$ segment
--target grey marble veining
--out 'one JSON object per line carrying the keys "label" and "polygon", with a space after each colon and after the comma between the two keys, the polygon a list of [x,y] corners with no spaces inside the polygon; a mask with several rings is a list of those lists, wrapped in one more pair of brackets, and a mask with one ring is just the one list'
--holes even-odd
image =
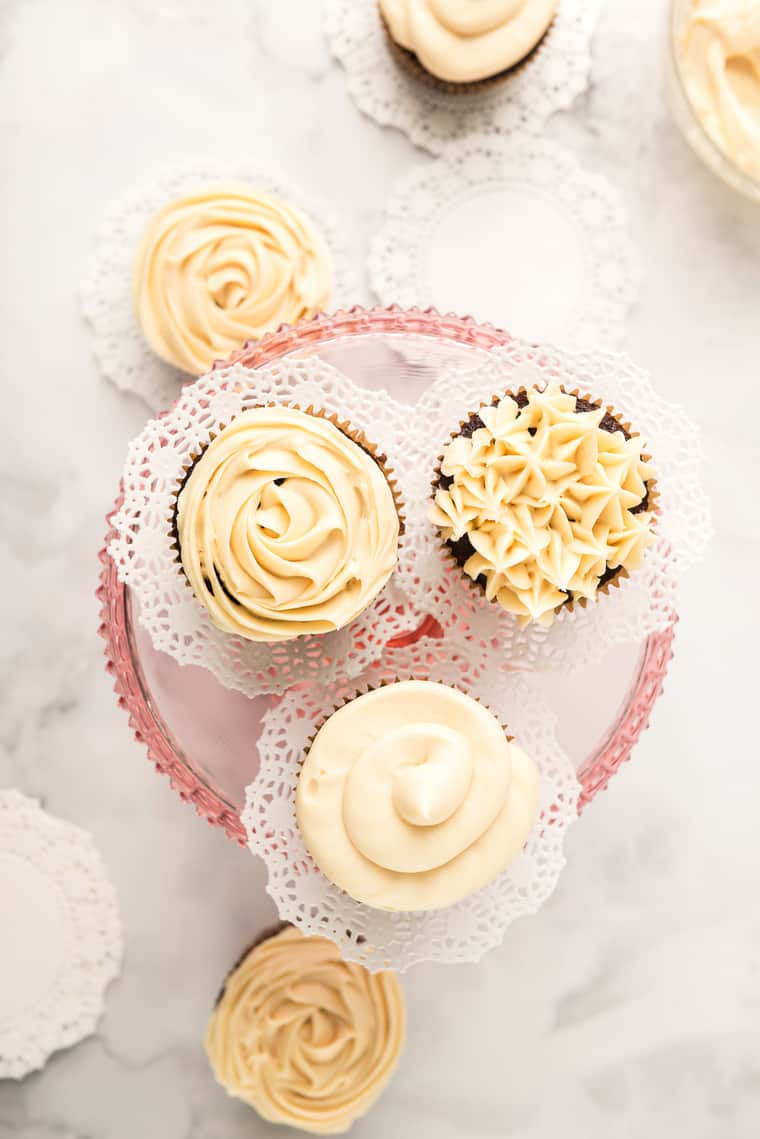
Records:
{"label": "grey marble veining", "polygon": [[[17,1],[0,5],[0,135],[3,153],[0,301],[4,426],[0,462],[0,532],[3,549],[0,781],[42,797],[50,809],[93,830],[120,893],[127,943],[123,976],[113,987],[99,1034],[22,1083],[0,1082],[0,1139],[235,1139],[280,1134],[216,1088],[202,1053],[202,1032],[220,980],[247,941],[273,918],[260,865],[196,819],[152,771],[112,696],[95,633],[97,553],[128,439],[142,426],[145,409],[100,380],[78,308],[76,285],[98,219],[110,199],[163,165],[194,155],[252,154],[285,169],[336,204],[358,260],[381,218],[383,200],[398,174],[423,157],[397,132],[381,129],[358,114],[322,39],[320,5],[312,0]],[[760,1133],[760,948],[757,703],[758,565],[760,561],[760,456],[756,410],[760,375],[760,211],[736,197],[698,165],[669,118],[662,85],[664,21],[662,0],[608,0],[596,38],[592,85],[570,114],[556,117],[548,132],[625,189],[644,266],[643,298],[629,325],[628,348],[673,399],[685,402],[705,431],[707,485],[714,498],[716,535],[709,557],[686,581],[675,662],[652,724],[629,765],[568,838],[569,864],[553,900],[533,919],[522,921],[479,968],[418,967],[405,977],[411,1020],[405,1061],[385,1098],[355,1133],[365,1139],[404,1135],[454,1139],[748,1139]]]}

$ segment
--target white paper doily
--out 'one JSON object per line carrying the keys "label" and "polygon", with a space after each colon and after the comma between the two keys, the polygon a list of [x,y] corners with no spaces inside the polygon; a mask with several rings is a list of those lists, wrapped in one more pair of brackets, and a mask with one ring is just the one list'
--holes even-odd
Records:
{"label": "white paper doily", "polygon": [[[194,456],[242,410],[270,402],[331,411],[367,437],[389,460],[406,514],[409,462],[407,449],[399,445],[408,433],[408,411],[384,392],[359,388],[332,366],[315,359],[282,362],[256,371],[236,365],[214,372],[184,388],[174,408],[160,419],[150,421],[130,446],[123,476],[124,503],[111,522],[118,533],[107,550],[117,566],[120,580],[129,586],[139,602],[139,620],[149,632],[155,649],[168,653],[181,664],[194,664],[209,669],[223,685],[249,696],[264,692],[281,693],[299,681],[320,677],[325,683],[342,675],[355,675],[382,652],[387,640],[419,626],[423,615],[412,610],[398,589],[396,573],[364,613],[343,629],[320,636],[305,636],[271,645],[252,642],[217,629],[193,593],[172,546],[172,526],[177,490]],[[403,556],[405,538],[401,536],[399,557]]]}
{"label": "white paper doily", "polygon": [[53,1051],[71,1046],[93,1032],[102,1013],[106,988],[119,972],[122,954],[122,932],[115,893],[91,837],[81,829],[47,814],[37,802],[13,790],[0,791],[0,914],[3,918],[0,939],[0,1078],[19,1078],[43,1066]]}
{"label": "white paper doily", "polygon": [[516,618],[480,595],[446,552],[436,528],[427,520],[427,509],[410,511],[406,537],[407,551],[398,571],[399,584],[414,605],[423,606],[440,621],[447,635],[462,631],[485,651],[496,650],[510,663],[536,669],[568,669],[598,660],[616,644],[637,641],[672,624],[677,588],[683,571],[702,557],[711,532],[709,501],[701,487],[701,443],[699,430],[682,409],[665,401],[656,391],[648,375],[623,356],[597,352],[571,353],[514,340],[506,347],[493,350],[485,362],[470,370],[451,369],[425,392],[416,406],[414,448],[418,451],[408,492],[414,501],[431,502],[431,478],[443,446],[462,421],[495,396],[522,386],[543,386],[550,380],[604,402],[645,441],[656,472],[658,496],[655,544],[647,550],[643,565],[588,605],[561,609],[549,628],[531,624],[521,629]]}
{"label": "white paper doily", "polygon": [[198,188],[229,181],[243,182],[272,194],[306,212],[328,244],[333,261],[334,279],[331,307],[335,309],[360,302],[357,279],[345,246],[344,228],[324,201],[306,194],[282,174],[261,167],[246,159],[230,162],[202,158],[167,169],[150,184],[133,190],[113,205],[96,238],[95,249],[81,286],[83,312],[94,330],[94,351],[103,375],[121,389],[136,393],[154,412],[172,405],[184,384],[195,379],[157,357],[144,338],[134,313],[131,290],[134,260],[143,231],[152,216],[166,204]]}
{"label": "white paper doily", "polygon": [[[344,956],[373,970],[392,968],[401,972],[420,961],[473,962],[501,941],[507,928],[516,917],[535,912],[553,891],[564,864],[563,844],[566,827],[577,817],[578,783],[571,763],[554,738],[554,718],[525,676],[482,667],[477,657],[457,653],[450,641],[425,639],[410,647],[387,651],[382,660],[353,681],[336,686],[314,685],[288,694],[265,715],[258,745],[261,764],[259,774],[246,791],[246,806],[241,817],[247,831],[250,851],[265,858],[269,874],[267,889],[282,919],[292,923],[308,935],[326,935],[338,944]],[[518,743],[536,762],[540,775],[540,816],[519,858],[490,885],[453,906],[438,911],[389,913],[358,903],[331,883],[319,870],[304,845],[295,817],[295,795],[299,770],[308,742],[321,722],[344,700],[395,678],[431,679],[450,684],[480,699],[505,724]]]}
{"label": "white paper doily", "polygon": [[621,194],[603,177],[584,171],[569,151],[542,138],[515,136],[501,140],[473,139],[448,150],[445,156],[418,166],[399,180],[385,205],[385,222],[370,246],[369,269],[372,288],[382,304],[397,303],[405,307],[431,304],[442,312],[473,313],[524,338],[586,348],[602,343],[616,349],[622,341],[626,313],[638,295],[638,260],[627,230],[627,212]]}
{"label": "white paper doily", "polygon": [[450,142],[472,134],[502,135],[518,129],[538,130],[551,114],[568,107],[586,87],[591,64],[590,44],[601,6],[601,0],[561,0],[554,23],[538,48],[522,65],[497,79],[456,89],[420,74],[415,66],[409,67],[389,39],[376,0],[326,0],[325,30],[333,54],[345,68],[349,90],[360,110],[382,125],[394,126],[404,131],[413,142],[432,153],[441,153]]}

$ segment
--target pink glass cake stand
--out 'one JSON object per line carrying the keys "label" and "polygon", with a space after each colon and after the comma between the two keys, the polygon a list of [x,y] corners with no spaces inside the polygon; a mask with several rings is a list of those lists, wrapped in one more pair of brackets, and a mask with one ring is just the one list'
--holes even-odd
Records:
{"label": "pink glass cake stand", "polygon": [[[276,697],[249,698],[224,688],[211,673],[196,667],[180,665],[166,654],[156,651],[138,619],[135,600],[118,579],[115,567],[106,551],[112,534],[109,515],[98,594],[107,664],[121,706],[127,711],[136,739],[145,745],[150,758],[182,798],[193,803],[198,813],[243,845],[246,836],[239,817],[246,787],[257,771],[256,739],[261,717]],[[453,363],[476,363],[489,349],[508,343],[510,335],[489,325],[429,310],[403,310],[393,307],[366,311],[357,308],[285,328],[245,347],[233,358],[253,369],[281,358],[320,357],[367,387],[388,389],[396,398],[412,405],[441,368]],[[625,760],[648,723],[650,712],[661,691],[672,650],[674,625],[638,644],[619,646],[596,665],[575,670],[572,675],[544,674],[537,679],[558,717],[558,737],[575,762],[581,785],[580,810],[603,788]],[[414,636],[434,632],[434,622],[426,620]]]}

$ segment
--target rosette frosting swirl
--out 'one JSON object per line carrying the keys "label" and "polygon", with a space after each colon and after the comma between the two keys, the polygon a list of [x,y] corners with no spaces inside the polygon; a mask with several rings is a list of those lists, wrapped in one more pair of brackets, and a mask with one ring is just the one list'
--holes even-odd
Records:
{"label": "rosette frosting swirl", "polygon": [[152,218],[144,234],[136,259],[133,283],[134,308],[145,337],[157,355],[186,372],[197,375],[207,371],[216,359],[225,358],[249,339],[256,339],[283,323],[294,323],[327,307],[332,288],[332,266],[328,247],[304,213],[292,206],[244,185],[214,186],[170,203]]}
{"label": "rosette frosting swirl", "polygon": [[522,404],[508,394],[495,405],[480,408],[472,435],[459,434],[445,447],[430,518],[453,549],[468,577],[484,583],[486,596],[519,617],[522,624],[532,620],[549,625],[558,609],[573,597],[593,598],[609,571],[636,569],[653,539],[653,514],[648,503],[648,482],[655,477],[640,435],[627,435],[602,407],[579,411],[575,397],[552,384],[544,391],[529,389]]}
{"label": "rosette frosting swirl", "polygon": [[684,82],[690,99],[698,116],[713,139],[738,166],[754,177],[760,179],[760,6],[756,0],[693,0],[687,16],[678,49]]}
{"label": "rosette frosting swirl", "polygon": [[371,973],[359,965],[344,961],[335,945],[324,938],[305,938],[290,926],[253,948],[228,978],[205,1035],[207,1055],[217,1080],[230,1094],[247,1102],[265,1119],[320,1135],[344,1132],[369,1109],[385,1087],[397,1063],[404,1043],[405,1011],[402,989],[394,973]]}
{"label": "rosette frosting swirl", "polygon": [[392,910],[429,910],[448,906],[485,885],[505,869],[521,850],[537,815],[538,774],[535,765],[507,736],[496,718],[474,699],[447,685],[426,681],[400,681],[359,696],[335,712],[318,731],[300,773],[296,801],[297,819],[306,845],[323,873],[353,898],[377,908]]}
{"label": "rosette frosting swirl", "polygon": [[288,407],[272,406],[245,410],[211,442],[193,468],[178,500],[177,527],[182,565],[194,592],[218,628],[253,640],[270,642],[335,630],[349,623],[367,607],[391,576],[397,560],[399,519],[390,485],[374,458],[328,419]]}
{"label": "rosette frosting swirl", "polygon": [[392,37],[400,46],[414,53],[422,64],[433,75],[447,82],[475,82],[506,70],[525,58],[544,36],[555,15],[559,0],[414,0],[380,0],[380,8]]}

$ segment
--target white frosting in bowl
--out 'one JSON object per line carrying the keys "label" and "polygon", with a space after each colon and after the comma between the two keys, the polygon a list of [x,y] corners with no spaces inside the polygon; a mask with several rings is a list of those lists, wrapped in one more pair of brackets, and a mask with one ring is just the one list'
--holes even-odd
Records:
{"label": "white frosting in bowl", "polygon": [[755,0],[693,0],[686,15],[677,50],[683,83],[695,113],[712,139],[736,166],[756,179],[760,179],[760,4]]}
{"label": "white frosting in bowl", "polygon": [[428,910],[444,907],[483,887],[509,865],[521,850],[537,816],[538,774],[535,764],[508,738],[498,720],[476,700],[445,684],[413,680],[394,683],[359,696],[335,712],[319,730],[310,748],[299,777],[296,807],[299,826],[308,849],[326,876],[355,899],[375,907],[392,910]]}

